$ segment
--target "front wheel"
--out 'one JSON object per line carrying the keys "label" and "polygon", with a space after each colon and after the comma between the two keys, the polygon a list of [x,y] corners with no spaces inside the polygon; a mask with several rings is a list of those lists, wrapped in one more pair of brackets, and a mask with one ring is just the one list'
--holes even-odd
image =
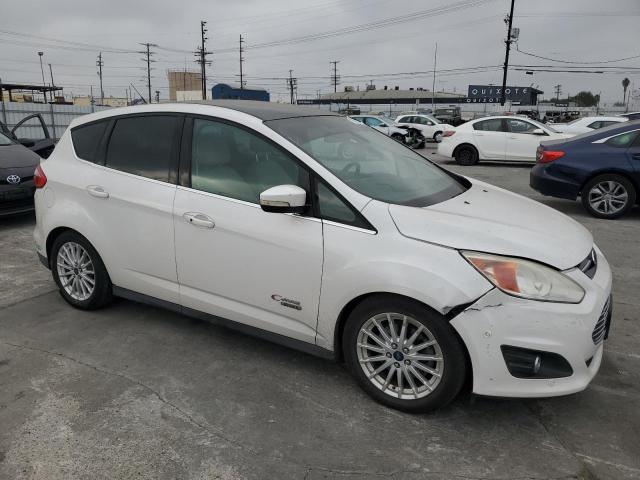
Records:
{"label": "front wheel", "polygon": [[396,133],[391,135],[391,138],[403,144],[405,143],[405,139],[404,135],[398,134],[400,133]]}
{"label": "front wheel", "polygon": [[377,401],[390,407],[411,412],[426,412],[446,406],[461,390],[466,374],[466,365],[464,347],[450,325],[444,317],[416,302],[389,296],[368,299],[356,307],[348,318],[343,338],[343,352],[349,369],[362,388]]}
{"label": "front wheel", "polygon": [[433,138],[434,142],[439,143],[442,141],[442,132],[440,131],[434,133]]}
{"label": "front wheel", "polygon": [[636,200],[636,192],[632,183],[624,177],[616,174],[605,174],[594,178],[587,183],[582,191],[581,198],[584,208],[592,215],[598,218],[609,219],[615,219],[627,213],[633,206]]}
{"label": "front wheel", "polygon": [[62,296],[68,303],[77,308],[87,310],[99,309],[109,303],[112,297],[112,285],[106,269],[99,255],[87,239],[77,233],[69,231],[63,233],[54,241],[51,251],[51,266],[52,274]]}

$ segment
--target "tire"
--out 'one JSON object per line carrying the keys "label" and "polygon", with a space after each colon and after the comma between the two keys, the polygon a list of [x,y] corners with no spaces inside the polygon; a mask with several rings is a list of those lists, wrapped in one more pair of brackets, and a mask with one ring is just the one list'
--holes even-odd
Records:
{"label": "tire", "polygon": [[[465,347],[447,320],[439,314],[418,303],[407,299],[386,295],[371,298],[360,303],[348,317],[342,340],[344,357],[349,370],[363,389],[378,402],[395,409],[414,413],[431,411],[445,406],[453,400],[462,388],[467,374]],[[405,342],[401,340],[402,326],[406,317]],[[418,347],[433,340],[434,344],[413,350],[411,347]],[[390,321],[395,325],[395,335],[391,332]],[[379,341],[374,340],[369,334],[375,335]],[[427,373],[424,368],[429,369],[433,373]],[[420,359],[415,355],[423,355]],[[418,336],[413,338],[418,330]]]}
{"label": "tire", "polygon": [[75,308],[86,310],[92,310],[104,307],[112,300],[112,284],[107,271],[99,255],[87,239],[75,232],[67,231],[57,237],[52,246],[50,260],[50,264],[53,277],[63,298]]}
{"label": "tire", "polygon": [[589,214],[595,217],[605,219],[616,219],[627,213],[635,205],[636,199],[636,190],[633,184],[626,178],[620,175],[614,174],[604,174],[594,178],[587,183],[582,190],[581,197],[582,204]]}
{"label": "tire", "polygon": [[440,143],[442,140],[442,136],[443,132],[439,131],[438,131],[434,133],[433,137],[433,141],[436,143]]}
{"label": "tire", "polygon": [[399,142],[400,143],[405,144],[405,140],[404,136],[398,133],[391,135],[391,138]]}
{"label": "tire", "polygon": [[459,165],[468,166],[477,164],[479,159],[477,150],[473,146],[469,145],[464,145],[459,147],[455,150],[454,155],[456,161]]}

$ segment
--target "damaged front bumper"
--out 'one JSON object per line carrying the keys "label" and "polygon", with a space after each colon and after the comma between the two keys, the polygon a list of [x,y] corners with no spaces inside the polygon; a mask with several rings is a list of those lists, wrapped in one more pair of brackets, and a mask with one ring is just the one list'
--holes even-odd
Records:
{"label": "damaged front bumper", "polygon": [[576,268],[564,272],[586,290],[585,298],[578,304],[568,304],[528,300],[508,295],[497,289],[493,289],[452,319],[451,323],[467,346],[473,370],[473,392],[480,395],[512,397],[543,397],[569,394],[584,390],[599,370],[603,354],[603,341],[595,334],[604,320],[608,329],[610,318],[609,302],[612,278],[609,264],[596,247],[598,266],[593,280]]}

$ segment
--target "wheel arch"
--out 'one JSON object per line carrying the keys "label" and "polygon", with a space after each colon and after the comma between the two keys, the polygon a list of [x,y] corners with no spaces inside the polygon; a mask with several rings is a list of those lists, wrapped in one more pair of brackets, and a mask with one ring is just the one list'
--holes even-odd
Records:
{"label": "wheel arch", "polygon": [[605,170],[600,170],[590,173],[581,184],[579,191],[581,196],[584,189],[589,182],[598,176],[611,174],[614,175],[618,175],[625,178],[627,180],[632,184],[636,191],[636,202],[640,201],[640,185],[628,172],[624,170],[612,169],[603,169]]}
{"label": "wheel arch", "polygon": [[[428,304],[409,296],[401,294],[383,291],[376,291],[361,294],[349,301],[341,310],[339,314],[335,325],[333,342],[335,359],[339,362],[344,361],[344,353],[342,349],[342,340],[348,317],[358,305],[369,299],[377,297],[389,297],[392,299],[400,299],[414,303],[419,305],[423,308],[430,310],[440,315],[443,315]],[[448,322],[451,320],[462,310],[469,305],[465,304],[450,309],[444,316]],[[470,357],[465,343],[454,328],[453,330],[463,346],[468,364],[470,366]]]}
{"label": "wheel arch", "polygon": [[89,238],[81,232],[71,227],[65,226],[59,226],[52,229],[48,234],[46,238],[45,245],[47,260],[50,267],[52,261],[51,254],[51,250],[57,238],[61,235],[66,232],[71,232],[76,234],[80,236],[86,240],[93,248],[96,252],[105,268],[110,276],[110,270],[96,246],[94,242]]}

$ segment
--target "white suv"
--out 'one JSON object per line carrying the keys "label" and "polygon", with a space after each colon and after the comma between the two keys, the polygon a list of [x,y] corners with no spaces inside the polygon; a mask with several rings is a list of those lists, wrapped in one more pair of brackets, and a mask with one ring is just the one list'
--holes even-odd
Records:
{"label": "white suv", "polygon": [[230,101],[211,104],[165,104],[115,109],[75,119],[48,160],[43,160],[35,172],[37,224],[34,235],[39,257],[51,271],[64,299],[74,307],[88,310],[106,306],[114,294],[217,322],[324,357],[343,359],[362,387],[380,403],[410,411],[427,411],[451,402],[469,377],[476,394],[524,397],[561,395],[584,390],[599,368],[610,320],[611,270],[586,228],[552,209],[487,184],[450,173],[397,142],[349,119],[301,107],[244,101]]}

